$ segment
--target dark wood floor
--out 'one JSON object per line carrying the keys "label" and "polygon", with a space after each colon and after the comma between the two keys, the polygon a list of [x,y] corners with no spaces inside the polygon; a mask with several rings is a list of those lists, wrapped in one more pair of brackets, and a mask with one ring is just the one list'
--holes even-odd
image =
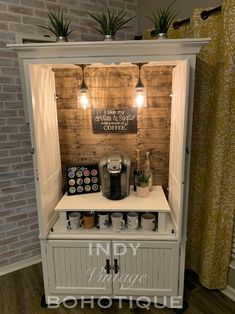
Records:
{"label": "dark wood floor", "polygon": [[[41,307],[40,302],[43,291],[43,285],[41,264],[36,264],[36,265],[8,274],[0,277],[0,314],[36,314],[47,313],[51,314],[58,313],[69,313],[96,314],[105,313],[109,314],[122,313],[146,313],[151,314],[155,313],[164,314],[172,314],[176,312],[167,308],[163,309],[157,309],[153,306],[147,311],[146,309],[134,308],[130,309],[128,303],[124,303],[123,309],[118,309],[118,303],[114,302],[111,308],[107,309],[100,308],[96,305],[94,309],[90,309],[87,305],[84,310],[80,308],[79,304],[73,309],[67,309],[62,305],[57,309],[46,309]],[[204,288],[197,282],[196,277],[193,273],[188,272],[186,276],[185,287],[185,299],[188,304],[188,308],[183,313],[188,314],[235,314],[235,303],[217,290],[208,290]]]}

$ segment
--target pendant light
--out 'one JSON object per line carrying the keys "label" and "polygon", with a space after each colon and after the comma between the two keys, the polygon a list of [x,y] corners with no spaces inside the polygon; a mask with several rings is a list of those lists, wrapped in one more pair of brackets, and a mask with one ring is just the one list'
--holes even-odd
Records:
{"label": "pendant light", "polygon": [[143,83],[141,79],[141,75],[140,74],[142,65],[147,64],[145,63],[137,63],[136,65],[138,66],[139,72],[139,76],[138,81],[135,87],[134,100],[134,106],[138,108],[140,108],[147,107],[147,101],[146,88],[145,88]]}
{"label": "pendant light", "polygon": [[87,65],[80,65],[80,66],[82,70],[82,82],[79,88],[78,94],[79,102],[79,107],[83,109],[86,109],[90,107],[90,103],[89,94],[88,88],[85,82],[84,75],[84,70],[86,66]]}

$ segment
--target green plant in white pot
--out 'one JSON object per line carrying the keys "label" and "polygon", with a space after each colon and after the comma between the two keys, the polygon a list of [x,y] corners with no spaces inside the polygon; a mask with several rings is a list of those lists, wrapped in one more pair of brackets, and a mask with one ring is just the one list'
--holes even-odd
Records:
{"label": "green plant in white pot", "polygon": [[137,179],[137,196],[141,197],[145,197],[149,196],[149,183],[150,175],[143,172],[143,173],[140,174]]}
{"label": "green plant in white pot", "polygon": [[68,41],[68,37],[75,29],[70,30],[70,25],[71,21],[67,19],[64,18],[64,13],[59,10],[56,12],[51,12],[53,11],[48,12],[49,23],[47,26],[43,26],[37,25],[39,27],[48,30],[56,36],[56,41],[62,41],[66,42]]}
{"label": "green plant in white pot", "polygon": [[166,39],[168,30],[171,24],[177,15],[172,7],[176,0],[171,3],[170,3],[168,7],[164,9],[158,9],[152,13],[152,16],[147,16],[152,22],[154,25],[154,30],[151,31],[151,36],[163,39]]}
{"label": "green plant in white pot", "polygon": [[88,12],[88,14],[92,19],[96,21],[98,25],[96,26],[90,26],[98,32],[103,35],[104,40],[114,40],[117,32],[117,31],[130,27],[126,24],[128,23],[135,18],[135,16],[127,18],[124,10],[120,10],[116,12],[115,11],[111,11],[108,6],[104,4],[106,12],[98,13],[92,13]]}

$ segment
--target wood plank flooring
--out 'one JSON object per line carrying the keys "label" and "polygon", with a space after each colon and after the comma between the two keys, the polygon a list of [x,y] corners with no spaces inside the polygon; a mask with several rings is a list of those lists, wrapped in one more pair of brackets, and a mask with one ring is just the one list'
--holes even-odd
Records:
{"label": "wood plank flooring", "polygon": [[[145,313],[152,314],[156,313],[163,314],[170,314],[177,313],[170,309],[166,308],[162,309],[157,309],[152,304],[149,310],[137,308],[129,308],[129,303],[123,301],[123,308],[119,310],[118,302],[113,302],[113,305],[108,309],[99,308],[96,304],[93,310],[87,304],[84,309],[81,309],[81,305],[78,301],[78,305],[72,309],[65,308],[62,304],[58,309],[46,309],[41,307],[40,302],[43,291],[43,284],[41,263],[0,277],[0,314],[39,314],[43,313],[54,314],[74,313],[81,314],[99,314],[104,313],[111,314],[121,313],[126,314]],[[235,303],[217,290],[208,290],[204,288],[197,282],[196,277],[192,272],[186,272],[185,291],[185,299],[188,304],[188,308],[183,312],[186,314],[235,314]]]}

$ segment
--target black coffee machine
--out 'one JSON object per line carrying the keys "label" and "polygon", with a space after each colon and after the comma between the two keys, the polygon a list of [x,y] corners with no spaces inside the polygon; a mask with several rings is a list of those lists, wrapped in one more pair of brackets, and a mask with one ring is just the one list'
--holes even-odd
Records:
{"label": "black coffee machine", "polygon": [[130,192],[130,171],[131,161],[130,157],[126,154],[122,153],[117,153],[115,154],[105,155],[101,157],[99,164],[99,169],[101,180],[102,194],[107,198],[113,200],[119,200],[124,198],[128,196]]}

